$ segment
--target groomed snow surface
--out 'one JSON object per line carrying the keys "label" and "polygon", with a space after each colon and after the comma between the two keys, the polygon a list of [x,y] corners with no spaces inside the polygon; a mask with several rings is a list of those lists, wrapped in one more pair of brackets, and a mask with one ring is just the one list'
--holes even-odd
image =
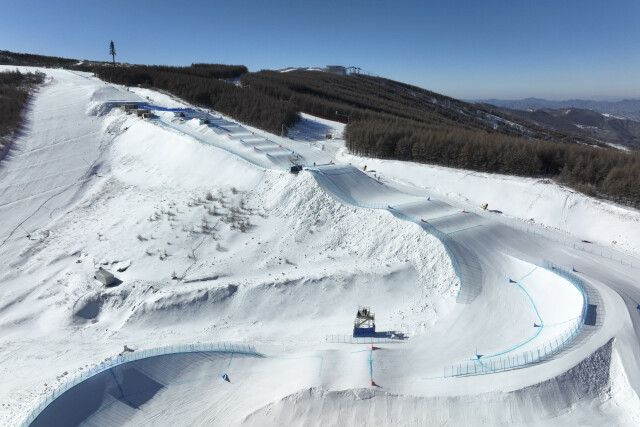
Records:
{"label": "groomed snow surface", "polygon": [[[45,397],[74,377],[121,354],[179,344],[241,342],[255,347],[257,355],[220,352],[165,355],[116,366],[67,391],[41,414],[36,425],[202,424],[297,425],[405,424],[494,425],[635,425],[640,421],[638,345],[638,266],[638,212],[580,196],[550,183],[350,156],[340,137],[344,125],[308,116],[284,139],[247,126],[229,125],[226,132],[160,111],[156,120],[144,120],[112,107],[119,102],[143,102],[168,108],[190,107],[181,101],[154,91],[106,84],[84,73],[45,69],[47,80],[28,108],[25,128],[0,166],[0,380],[0,425],[19,425]],[[517,357],[544,347],[580,323],[586,296],[597,308],[596,326],[583,326],[576,338],[545,362],[504,372],[465,377],[447,376],[454,366]],[[378,330],[403,331],[409,340],[371,344],[348,344],[357,306],[371,306]],[[547,260],[573,273],[585,283],[586,293],[543,265]],[[116,274],[118,285],[106,288],[92,277],[100,266]],[[310,167],[296,176],[281,170],[294,155]],[[452,261],[443,243],[420,226],[422,219],[447,237],[445,243],[456,258]],[[455,300],[469,285],[479,292],[465,304]],[[488,201],[490,213],[478,208]]]}

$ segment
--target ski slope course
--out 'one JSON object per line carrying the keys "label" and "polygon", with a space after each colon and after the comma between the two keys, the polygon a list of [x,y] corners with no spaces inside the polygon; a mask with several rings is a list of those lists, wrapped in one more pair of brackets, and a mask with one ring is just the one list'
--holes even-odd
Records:
{"label": "ski slope course", "polygon": [[[209,111],[182,118],[174,114],[191,106],[152,91],[107,85],[85,74],[46,69],[50,79],[28,111],[29,126],[0,170],[3,185],[0,202],[10,220],[2,230],[5,293],[2,300],[3,380],[11,394],[33,404],[30,418],[46,423],[70,413],[79,395],[91,400],[92,409],[78,416],[88,424],[138,423],[151,421],[269,424],[317,422],[316,411],[324,404],[338,408],[321,416],[330,425],[346,419],[393,424],[407,416],[422,422],[442,422],[448,415],[424,409],[447,405],[455,424],[466,423],[480,410],[490,422],[544,424],[552,417],[559,424],[584,419],[595,424],[611,417],[631,426],[637,414],[638,365],[632,353],[638,348],[638,317],[632,306],[639,298],[634,267],[508,225],[407,184],[336,161],[335,142],[322,141],[326,133],[340,134],[333,124],[308,118],[286,138],[269,135]],[[68,389],[51,404],[37,406],[37,376],[60,375],[56,382],[65,385],[68,366],[102,359],[133,340],[148,349],[180,340],[195,344],[213,336],[253,343],[261,357],[232,358],[227,353],[209,357],[202,351],[123,361],[99,373]],[[349,334],[355,305],[370,300],[383,330],[406,324],[410,340],[371,346],[325,342],[328,335]],[[238,212],[262,211],[246,233],[233,234],[221,219],[212,226],[218,235],[194,232],[204,209],[214,213],[240,196]],[[107,264],[125,281],[119,287],[96,292],[89,279],[94,265]],[[148,122],[111,108],[120,102],[145,102],[153,97],[159,119]],[[587,302],[598,306],[595,326],[582,326]],[[203,195],[215,182],[234,187],[227,196]],[[384,402],[399,411],[380,414],[361,401]],[[3,420],[23,420],[27,412],[2,409]],[[29,317],[30,307],[53,298],[40,317]],[[308,167],[296,177],[284,172],[294,160]],[[188,319],[200,317],[213,319],[198,333]],[[510,416],[501,412],[506,398],[514,402]],[[174,240],[166,251],[156,245],[167,236]],[[310,411],[300,414],[289,402],[299,401]],[[537,397],[546,393],[564,402],[564,406]],[[148,206],[158,212],[142,218],[140,206]],[[132,256],[135,245],[147,246],[141,257]],[[142,230],[132,239],[119,229]],[[368,412],[360,418],[351,410],[355,405]],[[597,386],[578,386],[585,375]],[[294,279],[266,278],[266,271]],[[379,315],[392,307],[397,317]],[[313,270],[320,259],[330,267]],[[45,367],[41,360],[51,360],[55,368]],[[339,271],[358,266],[354,274]],[[492,375],[466,375],[506,370]],[[48,351],[38,353],[35,341]],[[15,355],[33,355],[21,362]],[[281,273],[273,265],[288,266]]]}
{"label": "ski slope course", "polygon": [[[523,352],[540,347],[566,331],[560,325],[572,330],[582,323],[586,307],[586,295],[566,280],[545,270],[538,258],[539,265],[523,262],[513,270],[514,257],[501,255],[481,261],[477,255],[483,251],[487,237],[481,228],[491,229],[488,233],[495,240],[496,232],[489,220],[461,210],[440,201],[413,196],[384,185],[352,166],[329,164],[326,159],[311,152],[301,155],[309,161],[327,163],[309,169],[314,177],[327,192],[342,201],[359,207],[389,209],[395,214],[406,219],[415,220],[433,234],[438,235],[448,248],[455,268],[461,282],[458,298],[458,302],[470,302],[481,293],[483,278],[482,263],[493,270],[489,276],[491,280],[515,284],[528,300],[517,311],[525,312],[531,319],[526,332],[522,330],[514,331],[510,338],[512,344],[500,349],[498,344],[490,357],[505,355],[517,351]],[[204,116],[187,114],[187,122],[172,120],[169,125],[179,131],[195,136],[205,143],[220,144],[220,138],[212,138],[211,125],[205,126],[199,122]],[[240,153],[255,164],[259,164],[259,155],[255,156],[256,149],[247,152],[235,142],[243,142],[241,138],[254,133],[238,127],[239,136],[228,132],[226,136],[231,143],[227,150]],[[566,289],[565,301],[558,313],[554,312],[551,302],[544,306],[544,301],[551,290]],[[504,318],[500,318],[492,311],[489,322],[497,322],[494,329],[506,324],[515,316],[513,312],[506,313]],[[531,293],[511,277],[533,283],[540,283],[537,290],[533,285]],[[490,281],[489,289],[500,289],[493,297],[499,300],[506,289]],[[284,149],[281,144],[266,142],[262,147],[270,146],[274,149]],[[468,324],[484,320],[474,313]],[[541,310],[547,323],[557,327],[545,329],[543,319]],[[468,326],[467,331],[474,335],[481,333]],[[223,123],[227,132],[234,128],[228,124]],[[502,332],[495,340],[501,341],[505,338]],[[507,296],[506,301],[519,300]],[[452,360],[456,360],[456,356],[446,355]],[[526,337],[519,341],[517,337]],[[465,360],[459,354],[458,359]]]}

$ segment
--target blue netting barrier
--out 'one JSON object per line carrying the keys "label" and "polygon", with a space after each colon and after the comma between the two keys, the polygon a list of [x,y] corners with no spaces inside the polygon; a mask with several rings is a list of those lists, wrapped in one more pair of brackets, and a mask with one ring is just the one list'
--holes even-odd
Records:
{"label": "blue netting barrier", "polygon": [[56,399],[71,388],[88,379],[98,374],[114,367],[127,363],[153,357],[184,353],[212,353],[239,354],[262,358],[264,356],[256,351],[255,347],[246,344],[224,343],[194,344],[177,345],[145,350],[131,352],[106,362],[90,369],[82,373],[55,390],[50,394],[35,408],[31,412],[22,423],[22,426],[28,427],[40,414],[44,409]]}
{"label": "blue netting barrier", "polygon": [[491,356],[472,360],[461,364],[444,367],[444,377],[468,376],[486,374],[522,368],[534,364],[543,362],[558,353],[570,343],[578,334],[583,326],[589,303],[589,297],[583,282],[573,274],[545,260],[544,268],[563,278],[576,287],[583,297],[583,302],[580,316],[568,322],[564,330],[552,340],[547,341],[533,349],[522,352],[513,352],[507,355],[496,357]]}
{"label": "blue netting barrier", "polygon": [[402,343],[407,341],[407,338],[403,339],[387,337],[355,337],[352,335],[327,335],[325,339],[327,343],[354,344],[364,344],[387,343]]}

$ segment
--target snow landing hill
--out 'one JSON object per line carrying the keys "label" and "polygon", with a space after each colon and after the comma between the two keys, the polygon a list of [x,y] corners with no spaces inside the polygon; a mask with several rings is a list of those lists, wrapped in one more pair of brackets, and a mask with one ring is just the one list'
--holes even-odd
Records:
{"label": "snow landing hill", "polygon": [[[19,425],[34,411],[43,426],[71,416],[88,425],[140,424],[255,425],[447,424],[452,425],[636,425],[640,420],[637,310],[640,243],[640,212],[586,197],[546,181],[482,174],[416,164],[360,158],[347,154],[341,137],[343,125],[305,115],[289,139],[267,134],[209,111],[219,127],[182,119],[158,107],[153,121],[126,114],[114,105],[128,101],[166,108],[191,107],[159,92],[109,85],[84,73],[42,68],[48,77],[28,108],[25,128],[0,168],[0,425]],[[41,402],[69,381],[116,357],[159,347],[208,343],[237,343],[255,347],[257,357],[227,353],[190,353],[146,359],[112,370],[114,381],[132,370],[158,386],[135,406],[127,393],[136,381],[118,383],[119,395],[98,375],[93,378],[103,391],[94,395],[73,387],[46,409]],[[351,343],[353,320],[359,304],[375,311],[377,330],[402,331],[408,340],[372,344]],[[524,359],[519,369],[494,372],[493,368],[545,350],[553,341],[564,344],[536,363]],[[92,277],[100,266],[114,273],[121,283],[107,289]],[[586,287],[584,292],[548,266],[546,260],[575,273]],[[586,298],[598,307],[595,325],[582,325]],[[285,170],[292,155],[308,167],[296,176]],[[69,399],[94,398],[92,407],[68,403]],[[458,376],[461,368],[485,371],[485,375]],[[425,222],[436,231],[425,232]]]}

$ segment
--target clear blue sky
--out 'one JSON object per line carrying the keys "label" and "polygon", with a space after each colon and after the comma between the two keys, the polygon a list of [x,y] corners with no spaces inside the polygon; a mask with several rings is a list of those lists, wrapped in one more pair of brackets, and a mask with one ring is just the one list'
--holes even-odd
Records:
{"label": "clear blue sky", "polygon": [[108,44],[113,39],[117,52],[116,61],[150,64],[188,65],[195,61],[245,65],[252,71],[293,66],[355,65],[374,74],[405,82],[458,98],[519,98],[532,96],[552,99],[622,97],[640,97],[640,0],[437,0],[390,1],[374,0],[299,0],[171,1],[157,0],[67,1],[1,1],[0,49],[66,57],[109,60]]}

